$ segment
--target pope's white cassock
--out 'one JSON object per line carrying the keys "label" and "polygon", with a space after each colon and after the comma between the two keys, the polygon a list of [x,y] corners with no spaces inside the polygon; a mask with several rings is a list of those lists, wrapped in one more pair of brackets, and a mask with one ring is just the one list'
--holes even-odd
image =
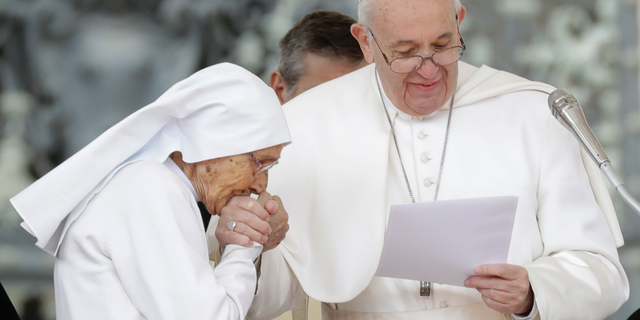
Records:
{"label": "pope's white cassock", "polygon": [[[514,315],[501,315],[487,307],[475,289],[435,284],[430,297],[419,297],[419,281],[374,277],[381,254],[390,205],[411,202],[377,87],[372,65],[307,91],[284,106],[293,144],[283,151],[281,164],[271,172],[269,191],[280,196],[290,216],[290,230],[280,247],[263,254],[258,292],[248,316],[253,319],[268,319],[296,306],[307,295],[322,302],[323,315],[329,319],[500,319]],[[548,94],[554,88],[484,66],[479,69],[459,61],[459,79],[438,200],[514,195],[519,199],[507,263],[524,266],[528,270],[535,297],[534,311],[526,318],[557,319],[604,319],[629,298],[628,280],[618,258],[617,248],[622,242],[619,226],[600,172],[587,158],[584,165],[579,145],[572,135],[553,118],[547,107]],[[417,202],[432,201],[443,149],[449,106],[447,101],[438,112],[422,117],[412,117],[396,109],[385,94],[384,98],[395,128],[404,166]]]}

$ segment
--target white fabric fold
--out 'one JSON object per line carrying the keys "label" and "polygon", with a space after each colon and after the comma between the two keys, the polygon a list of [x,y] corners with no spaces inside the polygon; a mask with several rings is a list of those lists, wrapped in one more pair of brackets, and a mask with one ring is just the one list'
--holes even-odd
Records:
{"label": "white fabric fold", "polygon": [[[459,90],[456,95],[456,100],[453,108],[462,107],[479,102],[486,99],[514,92],[528,90],[532,90],[544,92],[550,94],[556,88],[544,83],[532,81],[526,79],[504,71],[500,71],[484,65],[479,68],[463,63],[459,63],[460,73],[463,74],[473,73],[467,82],[461,85]],[[590,157],[583,147],[580,148],[583,163],[587,172],[596,200],[601,208],[611,230],[617,247],[624,245],[624,241],[615,210],[604,181],[604,178],[601,171],[597,165]],[[448,109],[449,104],[445,104],[444,109]]]}

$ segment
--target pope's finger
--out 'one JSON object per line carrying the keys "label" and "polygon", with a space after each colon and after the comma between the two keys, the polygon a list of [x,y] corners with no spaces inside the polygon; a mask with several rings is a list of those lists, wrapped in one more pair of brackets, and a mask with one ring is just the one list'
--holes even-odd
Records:
{"label": "pope's finger", "polygon": [[510,280],[517,279],[520,275],[519,268],[523,268],[518,266],[505,264],[489,264],[485,265],[480,265],[474,268],[474,274],[482,276],[493,276],[501,278]]}
{"label": "pope's finger", "polygon": [[[270,215],[260,202],[257,200],[247,196],[239,196],[232,198],[233,202],[228,205],[223,210],[228,207],[233,208],[234,206],[240,209],[251,213],[259,218],[268,222],[270,219]],[[270,198],[270,194],[268,197]]]}
{"label": "pope's finger", "polygon": [[261,193],[260,193],[257,200],[260,204],[264,206],[267,201],[272,199],[272,197],[269,192],[265,191]]}
{"label": "pope's finger", "polygon": [[478,276],[471,276],[464,281],[464,286],[479,289],[498,289],[499,285],[498,284],[498,280],[496,277]]}
{"label": "pope's finger", "polygon": [[499,301],[494,300],[484,295],[482,295],[482,299],[485,304],[490,308],[504,314],[514,313],[513,312],[508,304],[503,303]]}
{"label": "pope's finger", "polygon": [[275,194],[272,198],[272,201],[276,204],[278,208],[277,211],[283,210],[285,209],[282,201],[280,197],[276,195]]}
{"label": "pope's finger", "polygon": [[267,211],[269,214],[273,215],[277,213],[279,209],[278,203],[272,200],[270,200],[265,203],[264,207]]}

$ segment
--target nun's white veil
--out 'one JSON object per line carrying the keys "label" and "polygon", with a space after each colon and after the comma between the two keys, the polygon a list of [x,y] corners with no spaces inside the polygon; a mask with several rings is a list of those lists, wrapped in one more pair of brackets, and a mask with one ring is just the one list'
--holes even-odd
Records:
{"label": "nun's white veil", "polygon": [[11,199],[13,205],[24,220],[22,226],[38,239],[36,245],[55,256],[68,227],[82,212],[91,199],[123,165],[140,160],[150,160],[162,162],[174,151],[181,151],[185,162],[196,162],[254,151],[289,142],[290,137],[285,118],[276,95],[262,80],[241,67],[226,62],[206,68],[173,86],[154,102],[142,108],[112,127],[69,159]]}

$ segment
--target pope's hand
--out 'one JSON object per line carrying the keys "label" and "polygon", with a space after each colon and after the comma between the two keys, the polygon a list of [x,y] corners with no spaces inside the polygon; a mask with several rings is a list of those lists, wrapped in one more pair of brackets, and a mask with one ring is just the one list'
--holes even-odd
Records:
{"label": "pope's hand", "polygon": [[[289,228],[288,221],[288,215],[279,196],[272,196],[267,192],[262,192],[258,198],[258,202],[264,205],[264,206],[271,215],[270,224],[273,232],[268,236],[268,240],[263,247],[263,253],[274,248],[284,239]],[[274,208],[270,205],[276,204]]]}
{"label": "pope's hand", "polygon": [[503,314],[527,314],[532,310],[534,298],[534,294],[529,283],[528,273],[526,269],[520,266],[505,264],[495,264],[493,265],[480,265],[474,269],[475,275],[466,279],[464,283],[466,287],[474,288],[480,292],[483,300],[487,306]]}
{"label": "pope's hand", "polygon": [[[215,233],[217,239],[222,249],[228,244],[236,244],[248,247],[252,245],[254,241],[265,244],[272,231],[269,221],[271,220],[271,214],[268,210],[274,213],[278,211],[278,205],[274,200],[263,201],[264,205],[257,200],[247,196],[236,196],[230,200],[228,204],[221,210],[220,217]],[[227,223],[234,220],[237,224],[233,230],[228,230]]]}

